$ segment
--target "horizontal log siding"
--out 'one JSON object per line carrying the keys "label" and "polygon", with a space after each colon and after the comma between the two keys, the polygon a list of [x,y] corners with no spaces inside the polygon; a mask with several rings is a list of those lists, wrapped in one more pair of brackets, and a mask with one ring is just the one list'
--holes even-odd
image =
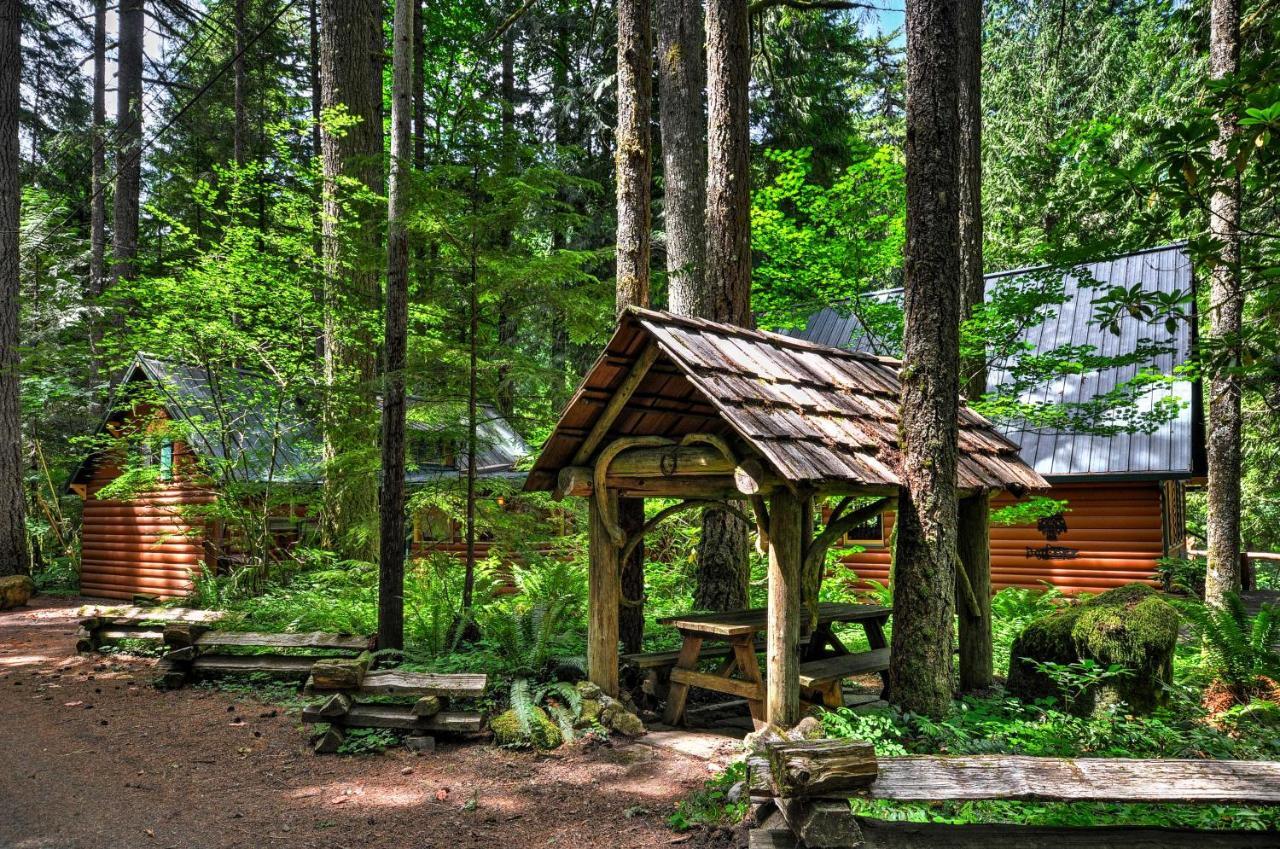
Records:
{"label": "horizontal log siding", "polygon": [[[183,516],[184,507],[210,503],[215,497],[206,490],[178,481],[128,501],[98,498],[99,491],[119,474],[117,466],[105,462],[98,465],[88,485],[83,513],[81,593],[93,597],[129,599],[140,592],[165,598],[184,597],[192,590],[192,573],[200,569],[205,558],[203,523]],[[176,469],[183,467],[184,446],[177,445],[174,452]]]}
{"label": "horizontal log siding", "polygon": [[[1051,543],[1033,525],[991,527],[992,587],[996,591],[1010,587],[1040,588],[1045,581],[1068,593],[1099,592],[1137,581],[1157,585],[1157,560],[1164,555],[1165,537],[1162,516],[1161,486],[1158,482],[1065,484],[1053,487],[1047,496],[1068,502],[1067,532]],[[885,548],[874,548],[842,558],[862,579],[888,583],[890,556],[889,543],[894,517],[887,513],[884,523]],[[1043,548],[1046,544],[1078,549],[1076,559],[1044,560],[1027,557],[1026,548]],[[993,501],[993,510],[1012,503],[1013,498],[1003,494]]]}

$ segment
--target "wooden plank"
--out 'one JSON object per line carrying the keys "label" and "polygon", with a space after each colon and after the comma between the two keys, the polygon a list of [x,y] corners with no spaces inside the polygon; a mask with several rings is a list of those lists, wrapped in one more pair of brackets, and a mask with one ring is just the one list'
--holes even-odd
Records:
{"label": "wooden plank", "polygon": [[820,688],[825,684],[851,676],[883,671],[889,667],[890,651],[887,647],[858,653],[840,655],[801,664],[799,668],[799,682],[802,687]]}
{"label": "wooden plank", "polygon": [[225,612],[171,607],[104,606],[86,605],[79,608],[77,615],[84,618],[95,617],[106,623],[125,625],[149,622],[171,622],[176,621],[209,623],[220,621],[226,616]]}
{"label": "wooden plank", "polygon": [[338,650],[363,651],[369,648],[370,638],[356,635],[318,632],[302,633],[272,633],[208,631],[196,638],[195,643],[198,647],[227,646],[281,648],[312,648]]}
{"label": "wooden plank", "polygon": [[759,683],[730,678],[694,670],[682,669],[677,667],[671,671],[671,682],[734,695],[749,700],[761,700],[765,693]]}
{"label": "wooden plank", "polygon": [[381,670],[367,673],[358,692],[364,694],[389,694],[420,697],[429,696],[460,698],[478,698],[483,696],[487,685],[487,676],[483,674],[443,674],[404,672],[396,670]]}
{"label": "wooden plank", "polygon": [[[698,632],[709,636],[730,637],[766,630],[768,622],[768,608],[751,608],[724,613],[692,614],[659,619],[658,623],[673,627],[683,632]],[[818,623],[838,622],[848,623],[887,619],[892,612],[890,608],[877,605],[829,602],[822,602],[818,608]]]}
{"label": "wooden plank", "polygon": [[909,801],[1001,799],[1071,801],[1255,804],[1280,804],[1280,762],[1213,760],[1095,759],[1066,759],[996,755],[956,757],[914,756],[881,760],[879,775],[868,793],[873,798]]}
{"label": "wooden plank", "polygon": [[578,448],[570,465],[581,466],[592,456],[612,425],[659,356],[659,349],[651,340],[640,353],[630,371],[613,393],[604,409],[597,418],[592,428]]}
{"label": "wooden plank", "polygon": [[346,727],[382,728],[439,732],[478,732],[482,726],[481,715],[477,712],[441,712],[431,716],[414,716],[411,705],[355,704],[343,715],[336,717],[322,716],[318,706],[306,706],[301,713],[303,723],[329,722]]}
{"label": "wooden plank", "polygon": [[846,847],[860,847],[863,843],[861,828],[853,814],[847,800],[797,799],[779,799],[775,802],[782,819],[806,849],[842,849]]}
{"label": "wooden plank", "polygon": [[119,628],[105,627],[97,630],[95,636],[98,642],[126,640],[159,641],[163,639],[164,634],[161,630],[138,628]]}
{"label": "wooden plank", "polygon": [[954,825],[937,823],[888,822],[857,817],[865,849],[1031,849],[1265,849],[1275,849],[1278,840],[1274,832],[1194,830],[1136,826],[1087,827],[1054,827],[995,824]]}
{"label": "wooden plank", "polygon": [[790,798],[819,797],[847,797],[852,791],[863,790],[877,778],[878,766],[874,747],[869,743],[856,741],[820,739],[816,740],[783,741],[766,743],[765,754],[769,763],[769,772],[777,796]]}
{"label": "wooden plank", "polygon": [[228,655],[208,654],[197,657],[192,663],[193,670],[202,673],[222,673],[239,674],[262,673],[286,677],[295,677],[305,679],[311,672],[316,658],[297,656],[263,655]]}
{"label": "wooden plank", "polygon": [[[663,716],[664,723],[675,726],[680,723],[683,716],[688,693],[689,685],[681,682],[673,682],[668,694]],[[681,651],[677,661],[676,670],[694,670],[699,657],[703,638],[697,635],[685,635]]]}

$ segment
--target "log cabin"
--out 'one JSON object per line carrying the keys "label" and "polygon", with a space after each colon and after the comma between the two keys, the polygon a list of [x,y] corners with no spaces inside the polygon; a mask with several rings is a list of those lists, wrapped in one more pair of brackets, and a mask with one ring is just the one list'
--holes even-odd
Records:
{"label": "log cabin", "polygon": [[[86,596],[129,599],[139,594],[169,599],[189,595],[200,572],[224,573],[245,561],[246,538],[220,507],[230,498],[270,504],[265,533],[273,556],[284,556],[313,523],[309,509],[322,478],[319,435],[311,419],[259,374],[244,370],[211,371],[200,366],[177,364],[140,352],[121,377],[93,449],[72,474],[68,487],[83,499],[80,591]],[[409,491],[459,483],[466,475],[466,452],[456,450],[459,431],[465,431],[465,410],[411,398],[407,442]],[[525,477],[515,466],[530,451],[520,436],[491,404],[479,405],[477,473],[482,491],[502,504],[501,492],[519,489]],[[411,550],[418,557],[437,550],[466,556],[460,525],[429,506],[413,515]],[[486,558],[492,541],[481,537],[476,546],[477,558]]]}
{"label": "log cabin", "polygon": [[[1000,432],[1018,444],[1020,457],[1052,484],[1045,496],[1068,503],[1066,512],[1025,525],[990,527],[992,588],[1054,586],[1067,593],[1102,591],[1136,581],[1158,584],[1160,559],[1186,556],[1185,500],[1187,487],[1203,480],[1205,469],[1202,395],[1198,381],[1178,380],[1150,388],[1134,405],[1140,415],[1176,401],[1176,412],[1147,432],[1096,433],[1030,427],[1014,421],[1003,424]],[[1064,272],[1046,268],[1026,268],[987,275],[987,295],[1002,285],[1062,285],[1062,304],[1042,307],[1043,321],[1020,331],[1020,338],[1029,353],[1045,353],[1068,346],[1089,346],[1108,358],[1134,351],[1149,341],[1162,351],[1150,362],[1135,362],[1055,378],[1021,393],[1024,401],[1075,404],[1100,398],[1149,366],[1167,376],[1190,360],[1195,342],[1194,299],[1190,318],[1172,328],[1131,317],[1123,318],[1114,332],[1094,322],[1095,304],[1112,286],[1137,287],[1148,293],[1192,292],[1194,285],[1191,262],[1183,245],[1169,245],[1076,266]],[[857,303],[819,309],[788,334],[822,344],[884,354],[895,354],[893,340],[875,336],[859,318]],[[864,581],[889,582],[894,514],[888,513],[844,538],[850,552],[841,559]],[[996,361],[988,373],[988,392],[1011,378],[1008,364]],[[870,303],[882,305],[900,299],[901,290],[887,290],[869,297]],[[1003,494],[992,502],[993,512],[1013,501]]]}

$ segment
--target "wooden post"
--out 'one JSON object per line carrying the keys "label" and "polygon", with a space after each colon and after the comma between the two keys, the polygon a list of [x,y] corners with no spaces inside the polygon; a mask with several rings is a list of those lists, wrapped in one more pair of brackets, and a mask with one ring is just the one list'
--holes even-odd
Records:
{"label": "wooden post", "polygon": [[[618,648],[619,630],[618,613],[621,594],[619,548],[613,543],[606,525],[606,517],[601,515],[598,500],[593,498],[589,504],[590,521],[589,526],[588,675],[590,681],[600,687],[605,694],[614,697],[618,696],[618,680],[619,658]],[[609,522],[616,524],[618,505],[617,496],[608,498]]]}
{"label": "wooden post", "polygon": [[799,719],[798,643],[800,620],[800,592],[802,549],[801,529],[804,500],[781,487],[773,494],[769,507],[770,521],[769,538],[766,716],[769,724],[783,728],[791,728]]}
{"label": "wooden post", "polygon": [[980,493],[959,500],[957,546],[962,574],[957,576],[957,607],[959,623],[959,682],[961,691],[969,692],[990,687],[993,681],[993,647],[991,605],[991,583],[989,535],[990,515],[988,493]]}

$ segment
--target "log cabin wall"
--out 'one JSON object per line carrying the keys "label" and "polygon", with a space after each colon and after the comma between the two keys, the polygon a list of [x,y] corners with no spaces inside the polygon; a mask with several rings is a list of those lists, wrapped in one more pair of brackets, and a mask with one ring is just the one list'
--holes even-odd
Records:
{"label": "log cabin wall", "polygon": [[[1069,510],[1065,515],[1067,530],[1051,541],[1036,525],[991,527],[992,586],[995,592],[1009,587],[1041,588],[1047,582],[1067,593],[1099,592],[1134,582],[1158,585],[1157,561],[1168,552],[1177,555],[1184,535],[1182,528],[1166,528],[1166,517],[1181,514],[1182,486],[1166,487],[1164,482],[1099,482],[1055,485],[1045,496],[1068,502]],[[841,558],[861,579],[889,583],[893,514],[885,514],[880,544],[858,541],[867,549]],[[1013,502],[1004,494],[993,501],[993,510]],[[1041,558],[1058,552],[1046,551],[1047,546],[1062,549],[1060,557]]]}
{"label": "log cabin wall", "polygon": [[[184,478],[183,470],[192,468],[195,459],[184,442],[173,443],[173,481],[127,500],[99,498],[99,492],[121,474],[118,458],[102,457],[95,465],[84,489],[82,538],[81,593],[89,597],[130,599],[137,593],[167,598],[184,597],[193,589],[192,575],[200,570],[206,561],[204,521],[197,517],[193,519],[186,508],[211,503],[216,496],[206,488],[199,487]],[[153,418],[164,415],[153,410],[138,413]]]}

